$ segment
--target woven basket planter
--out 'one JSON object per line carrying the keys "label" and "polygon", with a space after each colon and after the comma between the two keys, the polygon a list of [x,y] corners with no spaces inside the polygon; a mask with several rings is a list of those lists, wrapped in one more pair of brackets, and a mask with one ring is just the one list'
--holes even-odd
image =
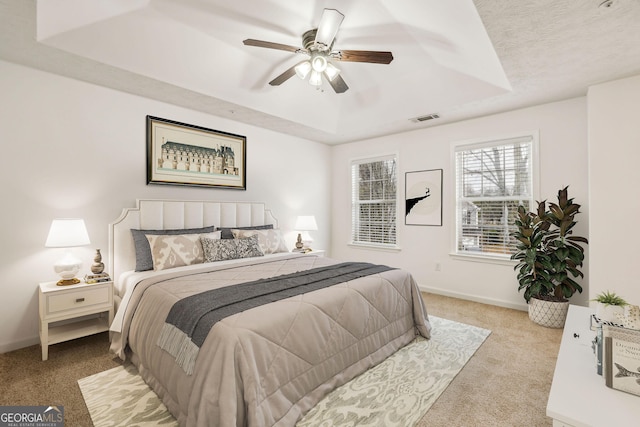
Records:
{"label": "woven basket planter", "polygon": [[563,328],[564,326],[569,306],[569,302],[558,302],[542,300],[531,297],[528,308],[528,312],[530,320],[542,326],[552,328]]}

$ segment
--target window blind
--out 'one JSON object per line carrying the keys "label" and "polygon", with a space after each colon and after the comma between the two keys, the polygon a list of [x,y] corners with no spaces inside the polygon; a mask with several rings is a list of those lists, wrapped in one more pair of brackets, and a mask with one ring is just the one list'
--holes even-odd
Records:
{"label": "window blind", "polygon": [[354,161],[351,166],[352,188],[352,232],[351,239],[353,243],[380,245],[396,245],[397,191],[396,164],[396,156],[387,156],[373,159]]}
{"label": "window blind", "polygon": [[456,178],[456,253],[463,253],[506,257],[515,252],[516,241],[509,234],[516,229],[514,223],[518,206],[522,205],[529,211],[533,203],[533,135],[522,136],[522,137],[499,140],[470,145],[460,145],[455,148]]}

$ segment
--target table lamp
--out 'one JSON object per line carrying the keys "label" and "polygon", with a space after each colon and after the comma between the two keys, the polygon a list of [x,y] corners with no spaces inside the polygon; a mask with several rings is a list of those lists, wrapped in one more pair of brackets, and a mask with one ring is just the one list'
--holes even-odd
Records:
{"label": "table lamp", "polygon": [[298,216],[296,221],[295,228],[296,231],[299,231],[296,247],[299,250],[311,250],[309,246],[310,246],[313,241],[308,231],[314,231],[318,230],[318,229],[315,217],[316,216],[311,215],[307,216]]}
{"label": "table lamp", "polygon": [[62,277],[57,283],[58,287],[80,283],[80,280],[75,277],[79,271],[82,265],[82,261],[74,255],[71,248],[90,244],[90,242],[84,220],[80,219],[53,219],[45,245],[46,247],[61,248],[66,248],[64,257],[54,264],[54,271]]}

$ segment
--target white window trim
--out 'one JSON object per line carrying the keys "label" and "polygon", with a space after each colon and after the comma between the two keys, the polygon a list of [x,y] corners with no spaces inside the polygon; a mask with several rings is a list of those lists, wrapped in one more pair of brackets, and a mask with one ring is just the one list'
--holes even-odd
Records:
{"label": "white window trim", "polygon": [[456,153],[462,146],[466,149],[487,147],[495,145],[497,141],[526,137],[532,137],[532,200],[539,200],[540,188],[539,135],[539,130],[531,130],[510,134],[452,142],[450,148],[450,165],[453,179],[452,188],[454,189],[451,202],[453,206],[451,218],[451,222],[450,249],[449,256],[454,259],[466,261],[506,265],[514,265],[515,261],[511,260],[509,255],[498,255],[461,253],[457,252],[457,198]]}
{"label": "white window trim", "polygon": [[[372,250],[389,251],[397,252],[401,250],[400,241],[400,227],[398,222],[400,217],[400,193],[405,190],[401,187],[401,180],[399,179],[400,171],[400,157],[398,152],[387,152],[374,155],[369,155],[360,157],[356,157],[349,159],[348,166],[348,174],[350,182],[350,187],[348,203],[349,203],[349,213],[350,217],[349,222],[350,229],[349,238],[347,245],[353,248]],[[396,184],[397,188],[396,197],[396,240],[395,244],[388,244],[372,243],[355,241],[351,238],[353,233],[353,224],[351,220],[353,213],[353,189],[351,184],[352,176],[352,167],[354,163],[361,163],[378,161],[395,158],[396,164]]]}
{"label": "white window trim", "polygon": [[368,243],[349,241],[348,246],[358,249],[376,250],[381,251],[398,252],[402,249],[397,243],[397,234],[396,237],[396,245],[386,244],[382,244]]}

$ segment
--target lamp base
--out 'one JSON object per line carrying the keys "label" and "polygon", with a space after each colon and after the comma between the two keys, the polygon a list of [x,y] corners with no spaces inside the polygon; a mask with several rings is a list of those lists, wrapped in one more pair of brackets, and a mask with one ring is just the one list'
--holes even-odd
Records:
{"label": "lamp base", "polygon": [[80,280],[76,278],[71,278],[73,279],[62,279],[57,282],[57,286],[67,286],[77,284],[81,282]]}

